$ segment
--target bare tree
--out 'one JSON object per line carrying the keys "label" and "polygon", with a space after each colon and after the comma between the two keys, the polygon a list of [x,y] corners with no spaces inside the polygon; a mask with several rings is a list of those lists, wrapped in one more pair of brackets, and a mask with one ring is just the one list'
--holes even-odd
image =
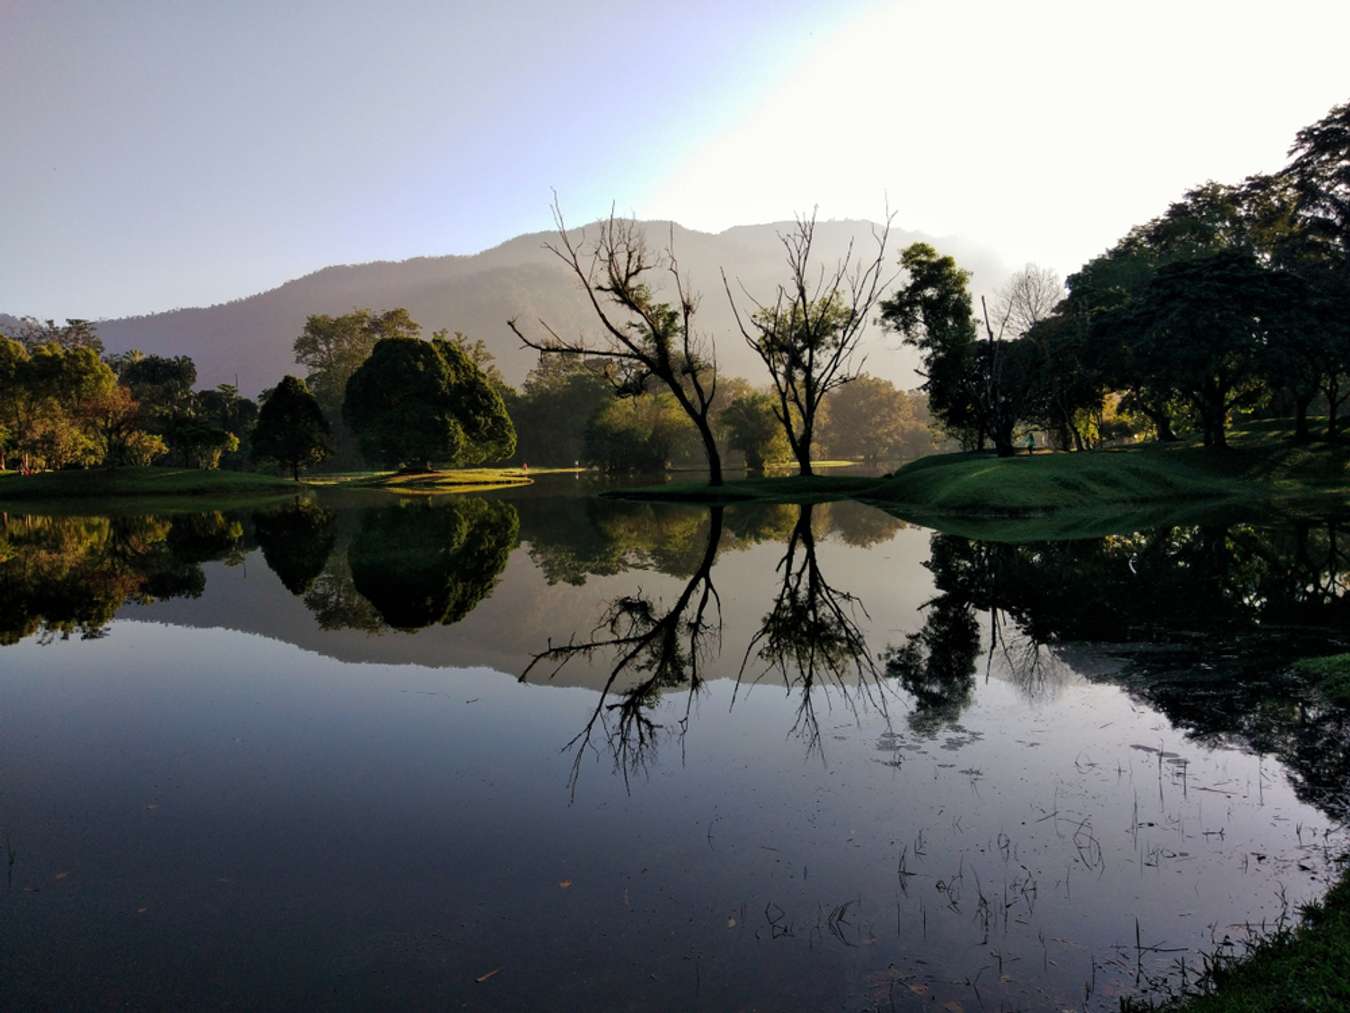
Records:
{"label": "bare tree", "polygon": [[872,309],[890,279],[883,277],[883,262],[893,216],[888,213],[883,227],[872,230],[877,252],[870,260],[855,260],[852,242],[833,270],[815,269],[811,262],[816,222],[814,210],[810,217],[798,217],[795,230],[779,237],[784,246],[790,279],[769,302],[760,302],[740,287],[754,308],[747,317],[741,313],[724,270],[723,282],[742,336],[768,368],[776,394],[775,413],[783,427],[802,476],[812,476],[811,448],[819,409],[827,394],[858,376],[864,363],[855,353]]}
{"label": "bare tree", "polygon": [[1030,331],[1033,325],[1049,317],[1067,293],[1058,275],[1053,270],[1028,263],[1024,268],[1013,275],[1008,282],[995,296],[995,315],[1000,321],[1000,337],[1019,337]]}
{"label": "bare tree", "polygon": [[[665,385],[698,430],[707,457],[710,485],[722,485],[721,458],[709,418],[718,387],[715,350],[711,340],[694,332],[693,322],[700,300],[680,271],[673,249],[673,228],[665,251],[652,255],[637,221],[611,216],[600,223],[594,244],[588,244],[584,230],[576,240],[569,234],[555,193],[552,209],[559,241],[545,244],[575,275],[585,291],[604,331],[598,340],[564,338],[541,319],[540,324],[549,336],[537,341],[526,336],[513,318],[507,324],[526,346],[546,355],[568,355],[607,360],[607,375],[620,397],[641,396],[653,380]],[[649,282],[653,272],[665,275],[674,289],[675,303],[659,301]]]}

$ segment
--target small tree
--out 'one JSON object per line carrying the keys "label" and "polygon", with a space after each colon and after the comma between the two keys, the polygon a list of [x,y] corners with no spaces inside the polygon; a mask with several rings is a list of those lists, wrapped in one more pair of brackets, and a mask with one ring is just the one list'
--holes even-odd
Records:
{"label": "small tree", "polygon": [[754,472],[762,472],[767,461],[779,456],[787,456],[789,450],[783,430],[775,412],[775,397],[767,393],[751,392],[733,400],[722,413],[719,421],[725,432],[728,447],[744,452],[747,470]]}
{"label": "small tree", "polygon": [[[507,324],[526,346],[543,354],[605,359],[609,366],[608,377],[619,397],[639,397],[654,382],[666,387],[697,428],[707,458],[710,485],[722,485],[721,460],[710,418],[716,396],[717,380],[715,353],[710,342],[695,333],[693,323],[699,300],[680,271],[673,250],[673,238],[662,255],[652,256],[636,222],[611,217],[599,224],[597,241],[588,250],[584,233],[576,242],[570,237],[555,197],[553,212],[559,240],[545,246],[567,266],[585,290],[604,332],[599,341],[566,340],[541,320],[548,337],[538,340],[527,337],[513,318]],[[674,288],[677,303],[659,301],[647,281],[654,270],[667,274]]]}
{"label": "small tree", "polygon": [[774,409],[803,476],[812,475],[811,450],[820,409],[827,394],[858,376],[864,362],[857,357],[859,343],[872,309],[885,286],[883,264],[892,216],[887,215],[885,226],[873,232],[877,251],[871,260],[855,262],[851,242],[846,254],[831,271],[816,271],[811,264],[815,225],[815,214],[808,218],[798,218],[796,230],[780,237],[785,249],[790,281],[779,287],[775,299],[764,304],[750,298],[755,308],[748,318],[741,315],[724,272],[723,282],[742,336],[765,364],[772,379],[777,403]]}
{"label": "small tree", "polygon": [[331,429],[317,401],[304,382],[291,375],[286,375],[268,397],[260,409],[256,428],[253,435],[252,455],[256,458],[273,459],[291,470],[294,480],[298,482],[299,468],[322,462],[331,454]]}

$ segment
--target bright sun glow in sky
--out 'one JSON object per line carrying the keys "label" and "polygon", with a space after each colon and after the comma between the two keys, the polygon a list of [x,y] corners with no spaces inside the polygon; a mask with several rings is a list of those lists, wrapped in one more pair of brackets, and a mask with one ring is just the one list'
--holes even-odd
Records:
{"label": "bright sun glow in sky", "polygon": [[782,219],[816,204],[823,218],[879,217],[887,200],[904,228],[970,237],[1013,265],[1033,260],[1067,273],[1195,183],[1278,168],[1295,131],[1350,97],[1343,44],[1350,35],[1350,3],[1292,0],[1277,4],[1202,0],[931,2],[605,4],[385,2],[204,3],[0,0],[0,37],[8,41],[0,111],[7,143],[0,169],[0,311],[48,316],[111,316],[234,299],[332,263],[474,251],[548,225],[549,187],[556,187],[573,222],[597,216],[614,200],[622,210],[705,229]]}

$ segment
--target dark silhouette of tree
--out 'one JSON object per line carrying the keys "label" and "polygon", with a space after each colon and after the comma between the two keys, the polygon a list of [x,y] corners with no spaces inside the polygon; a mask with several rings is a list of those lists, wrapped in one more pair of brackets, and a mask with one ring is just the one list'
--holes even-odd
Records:
{"label": "dark silhouette of tree", "polygon": [[789,691],[799,693],[799,708],[792,731],[806,738],[809,751],[821,748],[821,738],[815,710],[814,689],[835,687],[852,710],[860,699],[878,704],[884,711],[884,687],[857,616],[867,614],[858,598],[831,585],[822,574],[817,560],[812,503],[798,506],[798,515],[777,568],[782,580],[771,607],[747,647],[738,675],[738,690],[745,680],[752,656],[764,664],[761,670],[749,677],[752,683],[758,683],[772,671]]}
{"label": "dark silhouette of tree", "polygon": [[277,510],[254,513],[252,518],[255,536],[267,564],[291,593],[297,596],[305,595],[325,568],[336,541],[335,513],[312,503],[298,500],[293,504]]}
{"label": "dark silhouette of tree", "polygon": [[943,256],[928,243],[914,243],[903,250],[900,261],[907,283],[881,303],[881,321],[920,352],[923,384],[933,415],[966,445],[982,450],[988,431],[988,410],[976,363],[978,339],[973,309],[968,287],[969,273],[960,268],[952,256]]}
{"label": "dark silhouette of tree", "polygon": [[501,399],[466,353],[451,341],[440,339],[388,338],[378,341],[369,357],[348,380],[342,416],[356,435],[365,457],[379,464],[411,470],[430,470],[432,462],[469,464],[509,458],[515,449],[515,432]]}
{"label": "dark silhouette of tree", "polygon": [[354,588],[374,606],[388,626],[410,632],[434,624],[450,625],[462,619],[490,594],[517,541],[519,521],[515,508],[505,501],[456,496],[446,501],[414,500],[363,512],[360,529],[347,551]]}
{"label": "dark silhouette of tree", "polygon": [[[680,271],[671,240],[663,254],[652,255],[637,223],[612,216],[597,224],[596,242],[589,246],[584,231],[576,240],[569,234],[555,196],[553,211],[559,240],[544,245],[566,265],[584,289],[603,331],[598,340],[564,338],[543,321],[539,322],[548,337],[534,340],[523,332],[514,318],[507,324],[526,346],[546,355],[606,360],[608,378],[619,397],[638,397],[653,388],[667,390],[698,431],[707,460],[710,485],[722,485],[721,458],[710,419],[717,391],[716,353],[711,340],[694,331],[699,298]],[[661,301],[651,284],[653,273],[664,276],[674,290],[675,302]]]}
{"label": "dark silhouette of tree", "polygon": [[[702,684],[702,665],[708,651],[721,640],[720,601],[712,581],[712,570],[723,535],[723,507],[711,507],[708,512],[708,531],[701,557],[685,586],[669,606],[640,593],[616,598],[586,640],[573,637],[565,644],[552,645],[532,657],[519,679],[525,683],[533,674],[547,682],[574,659],[611,651],[614,659],[585,726],[566,744],[574,753],[570,783],[575,788],[582,759],[598,725],[603,729],[615,763],[625,776],[644,765],[655,747],[660,726],[649,716],[664,690],[687,686],[690,704]],[[679,727],[687,730],[688,705]],[[620,680],[631,680],[631,684],[616,692]]]}
{"label": "dark silhouette of tree", "polygon": [[784,246],[789,277],[772,299],[761,302],[746,294],[754,309],[743,317],[724,271],[722,280],[743,338],[768,369],[775,392],[775,411],[802,475],[812,475],[812,446],[821,409],[828,394],[854,379],[863,367],[857,349],[872,310],[888,282],[882,272],[892,216],[888,214],[882,228],[873,232],[876,243],[876,256],[855,261],[852,246],[832,270],[818,270],[811,262],[816,220],[814,211],[809,218],[798,218],[795,230],[779,236]]}
{"label": "dark silhouette of tree", "polygon": [[298,482],[300,468],[322,462],[332,452],[330,427],[318,403],[303,381],[287,374],[263,402],[252,438],[252,453],[255,459],[273,459],[291,471],[294,480]]}

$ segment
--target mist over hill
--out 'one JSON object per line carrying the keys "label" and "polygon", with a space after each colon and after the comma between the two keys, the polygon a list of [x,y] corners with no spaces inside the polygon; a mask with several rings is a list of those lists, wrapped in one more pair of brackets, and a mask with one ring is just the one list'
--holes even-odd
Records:
{"label": "mist over hill", "polygon": [[[543,247],[551,233],[524,234],[476,255],[427,257],[328,267],[265,292],[218,305],[100,321],[97,329],[109,353],[135,348],[147,353],[191,356],[197,364],[200,386],[236,382],[250,396],[296,369],[291,346],[310,313],[343,313],[355,307],[406,307],[428,333],[442,327],[484,339],[510,383],[518,384],[537,360],[536,352],[523,348],[505,324],[513,316],[536,334],[540,317],[564,335],[597,334],[592,312],[571,272]],[[702,296],[698,327],[715,338],[721,370],[760,381],[766,374],[737,331],[721,281],[721,269],[759,299],[769,300],[786,274],[779,234],[792,223],[737,226],[716,234],[693,231],[665,221],[641,222],[653,249],[662,249],[672,235],[680,264]],[[973,272],[973,291],[988,293],[1005,281],[1010,270],[986,249],[954,237],[935,240],[921,233],[893,230],[886,258],[893,274],[900,249],[915,240],[929,240]],[[915,353],[873,326],[863,339],[868,371],[908,388],[917,384]],[[872,223],[862,221],[818,222],[816,236],[816,264],[831,267],[852,242],[863,257],[873,249]]]}

